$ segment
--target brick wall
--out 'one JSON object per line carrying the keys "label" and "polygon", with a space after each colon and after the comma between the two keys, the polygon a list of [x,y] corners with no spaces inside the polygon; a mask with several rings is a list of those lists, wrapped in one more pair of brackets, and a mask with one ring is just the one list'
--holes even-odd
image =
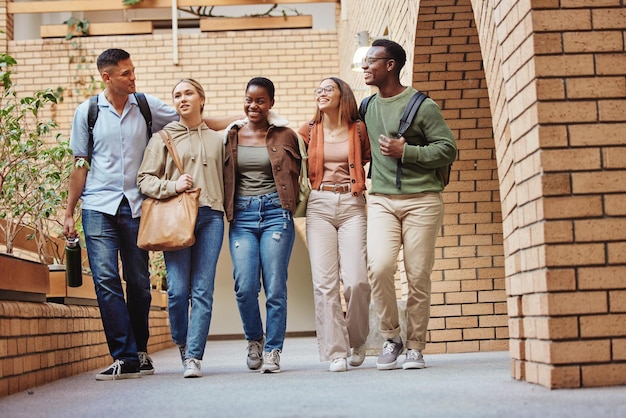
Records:
{"label": "brick wall", "polygon": [[[0,301],[0,398],[15,393],[62,378],[92,370],[106,367],[112,362],[106,342],[98,307],[61,305],[52,303],[36,303]],[[150,329],[149,352],[155,352],[172,346],[166,310],[152,310],[150,314]]]}
{"label": "brick wall", "polygon": [[[357,45],[352,41],[357,31],[368,30],[373,38],[388,33],[391,39],[401,44],[407,52],[407,62],[401,81],[429,94],[440,106],[457,140],[459,156],[453,167],[451,184],[444,191],[445,215],[441,234],[437,242],[437,254],[432,276],[432,304],[426,352],[431,353],[506,350],[508,346],[508,333],[502,231],[498,177],[489,98],[476,26],[470,2],[453,0],[411,1],[364,0],[347,2],[348,19],[339,23],[342,76],[354,86],[364,86],[362,73],[351,72],[348,67]],[[406,284],[401,255],[396,276],[398,299],[406,299]],[[363,96],[370,90],[363,88]]]}
{"label": "brick wall", "polygon": [[67,140],[75,107],[90,95],[91,77],[100,80],[94,60],[100,52],[109,47],[120,47],[129,52],[136,68],[138,90],[157,96],[171,104],[171,91],[175,82],[182,77],[193,77],[203,84],[207,95],[205,114],[212,115],[242,114],[245,86],[249,79],[256,76],[269,77],[276,85],[276,103],[273,109],[288,119],[292,128],[297,128],[314,114],[315,104],[312,92],[322,78],[338,73],[338,55],[336,30],[263,30],[261,31],[211,32],[179,35],[179,65],[173,65],[171,35],[148,35],[74,38],[72,42],[59,39],[8,41],[8,52],[18,60],[17,72],[14,77],[18,90],[31,93],[34,89],[60,86],[65,89],[64,101],[56,107],[54,116]]}
{"label": "brick wall", "polygon": [[429,328],[430,342],[439,345],[444,352],[504,350],[508,348],[508,337],[500,199],[489,99],[478,36],[470,1],[421,0],[417,20],[413,68],[413,86],[426,93],[438,103],[457,141],[458,159],[454,164],[450,184],[444,192],[445,214],[442,231],[438,240],[438,253],[432,278],[433,284],[432,317]]}
{"label": "brick wall", "polygon": [[[478,307],[469,286],[487,285],[483,294],[504,314],[508,311],[513,377],[553,388],[626,384],[624,301],[624,251],[626,247],[625,185],[620,181],[626,169],[623,132],[626,117],[624,47],[625,7],[620,0],[605,0],[601,2],[549,1],[536,2],[456,0],[410,1],[354,0],[345,2],[349,12],[340,23],[340,40],[366,29],[380,35],[380,28],[390,28],[391,37],[415,54],[412,85],[428,92],[438,101],[455,130],[459,147],[458,178],[446,191],[447,215],[440,241],[442,256],[437,262],[442,272],[433,272],[433,285],[440,293],[434,296],[430,336],[441,326],[450,351],[455,339],[486,334],[460,305]],[[407,42],[397,31],[398,24],[387,16],[391,7],[416,23],[415,42]],[[468,292],[457,292],[454,276],[472,270],[459,265],[474,266],[476,275],[460,282]],[[355,50],[354,42],[340,41],[342,58]],[[470,251],[486,245],[491,253],[480,256]],[[354,78],[342,61],[342,75]],[[461,332],[446,328],[462,323]],[[487,272],[492,274],[486,281],[477,278]],[[507,298],[501,291],[504,277]],[[500,326],[503,316],[493,315]]]}

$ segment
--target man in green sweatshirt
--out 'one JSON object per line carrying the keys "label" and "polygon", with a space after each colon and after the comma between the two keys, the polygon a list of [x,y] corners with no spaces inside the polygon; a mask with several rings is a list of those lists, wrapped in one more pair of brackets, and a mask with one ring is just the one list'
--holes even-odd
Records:
{"label": "man in green sweatshirt", "polygon": [[430,315],[431,273],[434,262],[435,244],[443,219],[442,192],[445,184],[437,169],[450,164],[455,160],[457,151],[455,140],[437,104],[428,97],[424,100],[410,126],[402,136],[398,135],[400,120],[406,107],[416,90],[401,84],[400,73],[406,61],[406,53],[400,45],[390,40],[380,39],[374,42],[362,64],[365,84],[378,87],[378,92],[369,102],[364,118],[371,143],[371,188],[369,192],[367,238],[368,265],[371,276],[373,297],[380,320],[380,330],[385,341],[376,365],[379,370],[388,370],[396,367],[398,357],[405,349],[402,340],[394,279],[399,251],[403,247],[405,268],[408,285],[408,296],[406,304],[406,357],[402,369],[420,369],[425,367],[422,351],[425,347],[427,330]]}

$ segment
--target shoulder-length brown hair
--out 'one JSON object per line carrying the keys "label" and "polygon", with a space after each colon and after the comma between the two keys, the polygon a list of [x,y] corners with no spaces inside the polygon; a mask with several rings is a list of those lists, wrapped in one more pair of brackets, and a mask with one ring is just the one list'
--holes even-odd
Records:
{"label": "shoulder-length brown hair", "polygon": [[[339,121],[342,126],[345,123],[351,124],[360,118],[356,101],[353,91],[346,82],[336,77],[329,77],[320,81],[328,80],[332,80],[336,85],[339,90],[340,94],[339,117]],[[315,114],[313,120],[315,122],[322,122],[323,116],[323,112],[316,106]]]}

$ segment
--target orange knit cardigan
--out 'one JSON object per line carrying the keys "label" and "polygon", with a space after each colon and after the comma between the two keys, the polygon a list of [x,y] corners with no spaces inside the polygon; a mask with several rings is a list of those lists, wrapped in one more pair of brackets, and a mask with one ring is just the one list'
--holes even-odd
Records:
{"label": "orange knit cardigan", "polygon": [[[365,176],[364,165],[368,163],[371,159],[369,140],[365,124],[359,120],[350,124],[348,129],[349,143],[348,155],[349,171],[351,187],[351,195],[356,196],[362,194],[365,189]],[[308,174],[313,189],[316,190],[320,189],[323,173],[324,139],[323,124],[320,122],[307,122],[301,126],[298,132],[302,137],[307,145],[308,153]],[[312,133],[309,139],[309,130]]]}

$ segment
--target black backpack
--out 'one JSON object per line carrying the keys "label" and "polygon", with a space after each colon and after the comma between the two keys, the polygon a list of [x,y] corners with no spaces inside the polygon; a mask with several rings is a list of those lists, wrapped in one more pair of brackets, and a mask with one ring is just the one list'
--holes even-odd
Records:
{"label": "black backpack", "polygon": [[[98,115],[99,108],[98,107],[98,95],[90,96],[88,115],[88,130],[89,134],[88,143],[88,153],[87,162],[91,163],[94,142],[93,137],[93,131]],[[144,94],[138,92],[134,94],[140,110],[146,122],[148,139],[152,136],[152,115],[146,98]]]}
{"label": "black backpack", "polygon": [[[402,137],[411,125],[415,117],[420,106],[428,96],[421,92],[417,91],[411,98],[406,107],[400,120],[398,131],[398,137]],[[448,185],[449,183],[452,164],[447,164],[436,169],[443,182],[444,187]],[[365,114],[370,101],[375,95],[374,94],[363,99],[360,104],[359,109],[360,116],[363,121],[365,120]],[[401,161],[398,159],[396,174],[396,186],[399,190],[401,179]],[[371,164],[370,166],[370,175],[371,173]]]}

